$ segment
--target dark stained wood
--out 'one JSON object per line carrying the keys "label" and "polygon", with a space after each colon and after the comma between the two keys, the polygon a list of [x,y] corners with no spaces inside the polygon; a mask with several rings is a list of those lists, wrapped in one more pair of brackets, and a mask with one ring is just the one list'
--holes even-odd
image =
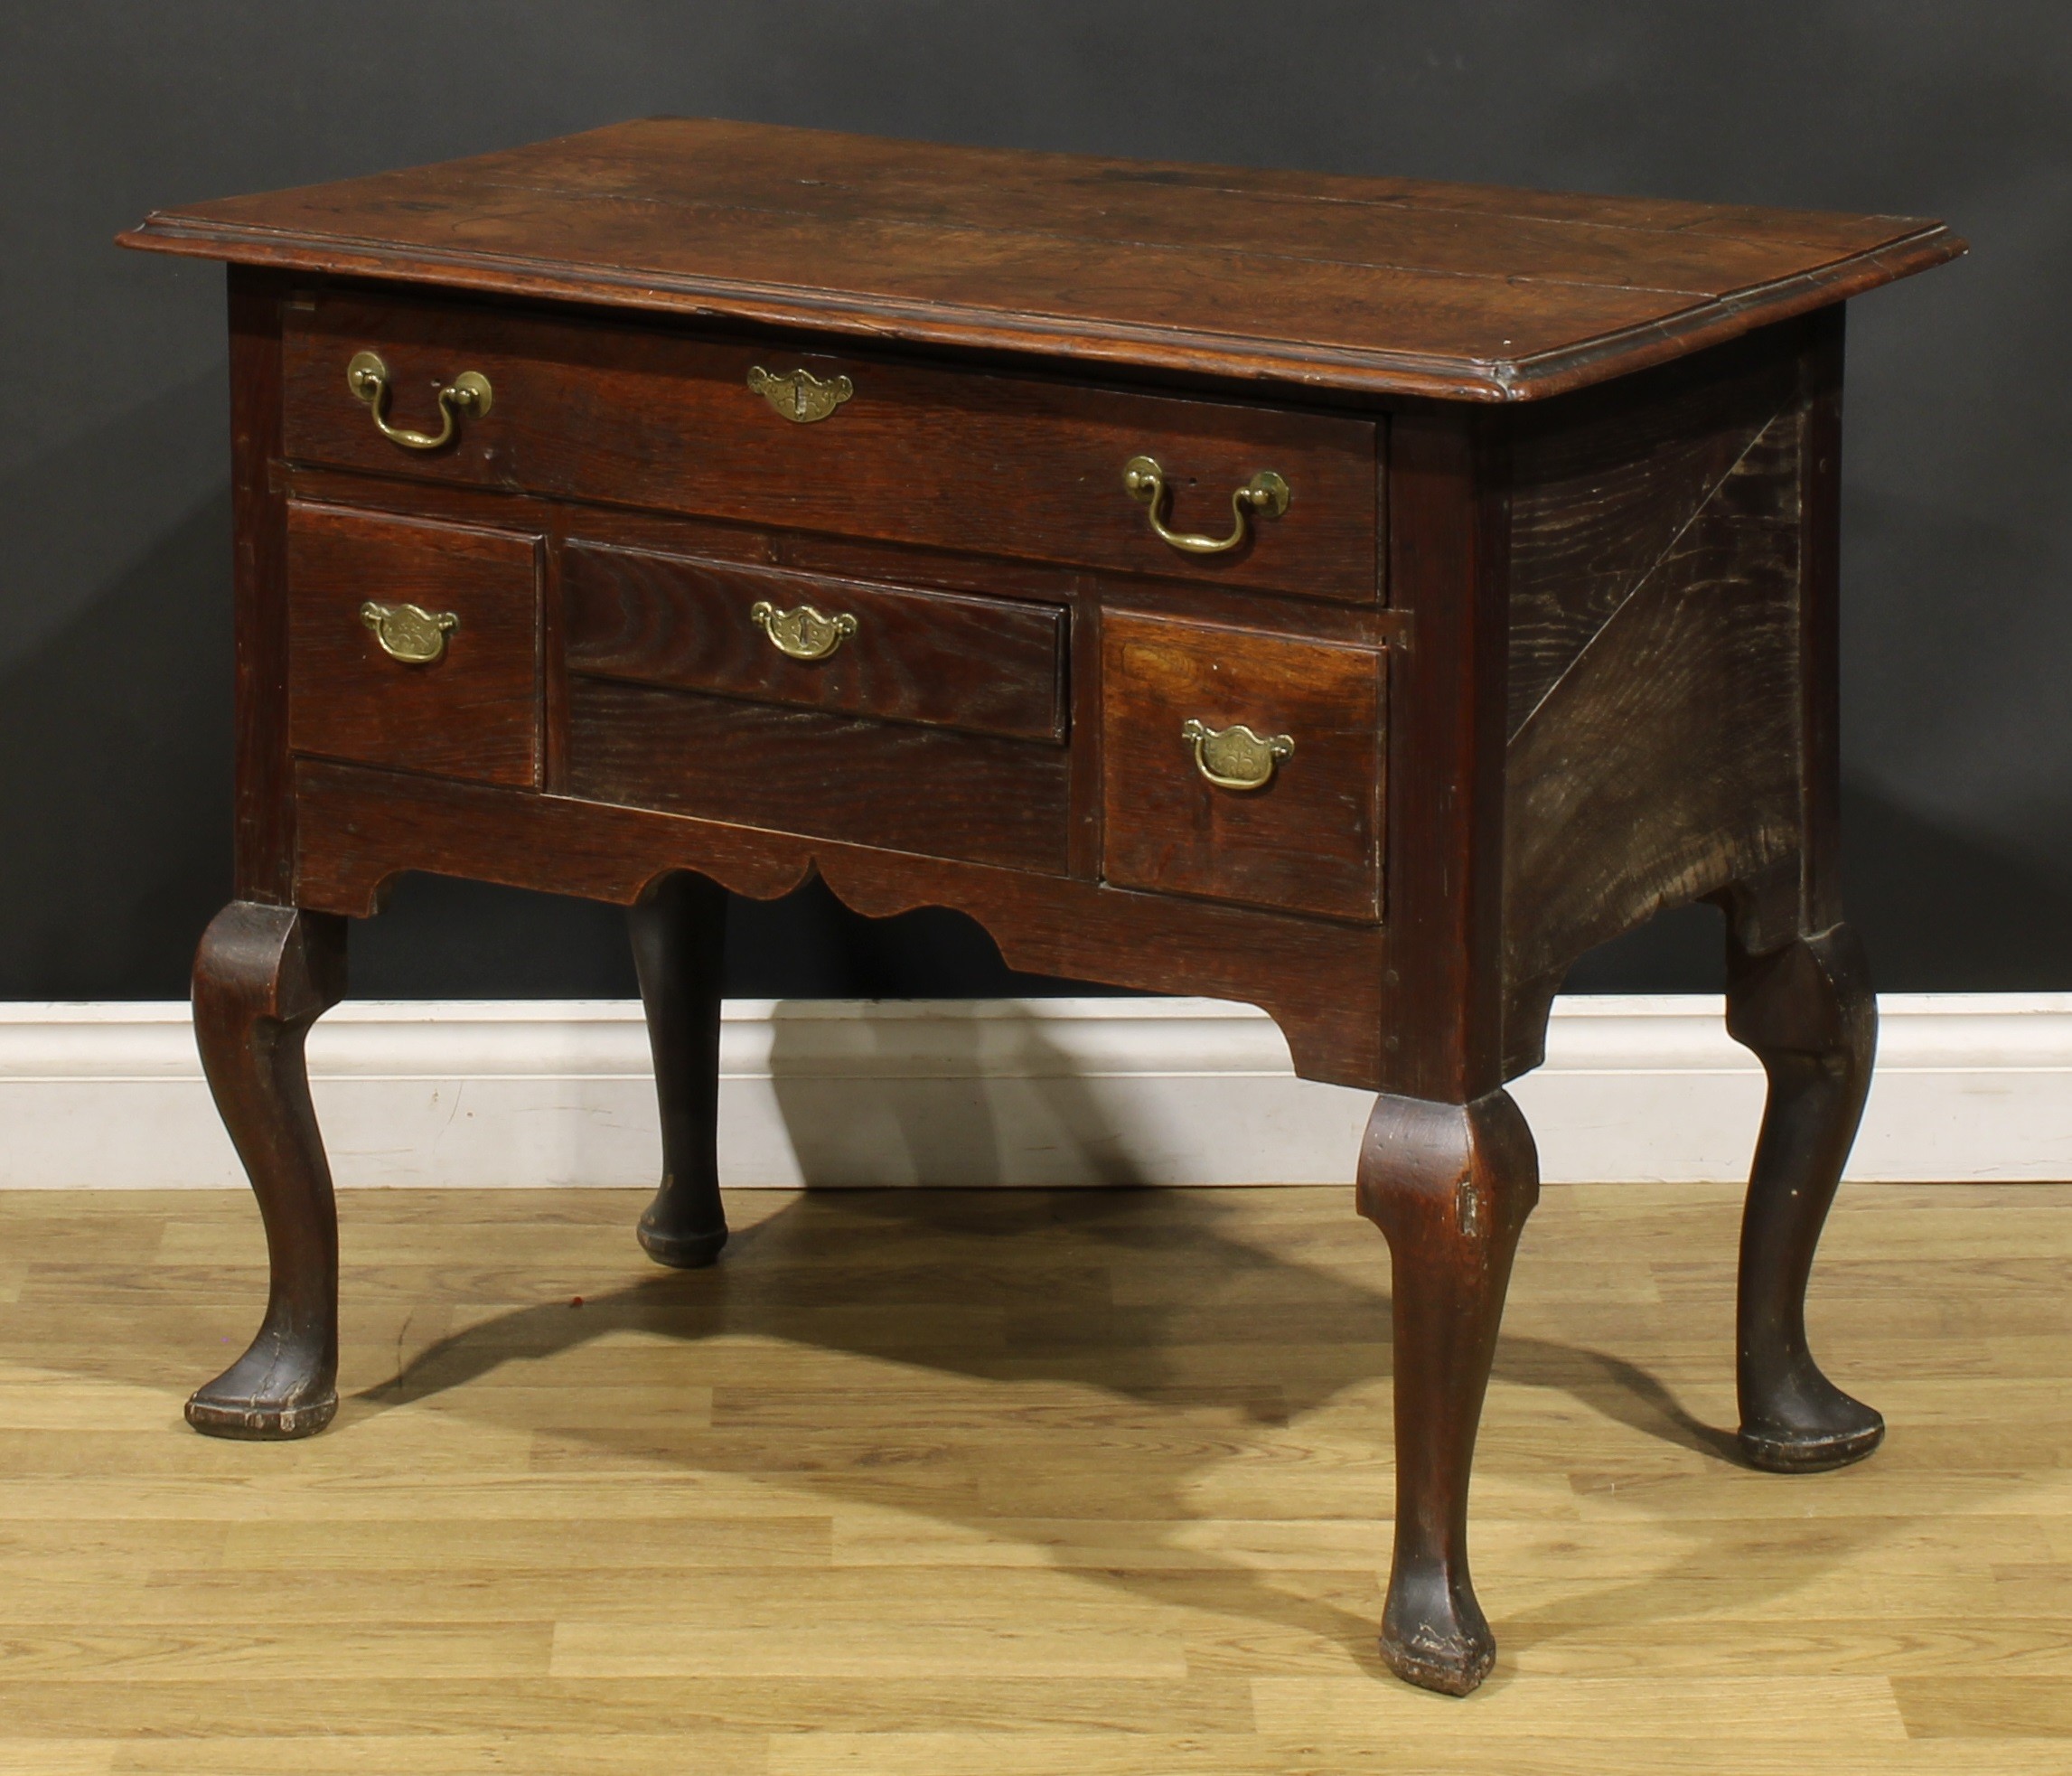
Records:
{"label": "dark stained wood", "polygon": [[1078,580],[1068,639],[1070,650],[1068,690],[1071,698],[1074,756],[1068,849],[1070,873],[1084,880],[1100,875],[1102,832],[1101,705],[1103,693],[1101,662],[1103,595],[1100,584],[1089,576]]}
{"label": "dark stained wood", "polygon": [[242,899],[282,905],[292,897],[295,819],[286,736],[287,718],[287,610],[279,591],[285,577],[286,502],[275,481],[283,419],[280,318],[286,283],[270,273],[233,266],[229,274],[234,641],[234,892]]}
{"label": "dark stained wood", "polygon": [[[1073,568],[874,540],[759,528],[683,516],[572,505],[528,495],[407,481],[309,465],[295,465],[282,477],[295,497],[309,503],[337,504],[519,531],[561,531],[574,541],[753,567],[777,566],[806,575],[859,578],[903,588],[942,591],[1074,607],[1091,597],[1105,608],[1241,627],[1255,626],[1262,620],[1256,593],[1247,588],[1143,576],[1089,575]],[[1324,601],[1287,599],[1270,606],[1272,629],[1293,636],[1374,647],[1405,641],[1414,625],[1406,613]]]}
{"label": "dark stained wood", "polygon": [[698,815],[766,830],[827,837],[1061,876],[1067,868],[1070,760],[1054,747],[577,677],[569,685],[567,794],[586,799]]}
{"label": "dark stained wood", "polygon": [[307,1029],[344,992],[345,922],[333,915],[234,899],[216,916],[202,940],[193,972],[193,1010],[199,1048],[214,1100],[252,1183],[266,1230],[271,1280],[264,1320],[250,1346],[231,1367],[192,1395],[185,1408],[188,1424],[207,1434],[246,1439],[289,1439],[314,1434],[336,1412],[338,1247],[332,1180],[308,1091],[304,1049]]}
{"label": "dark stained wood", "polygon": [[1505,601],[1509,535],[1505,439],[1482,416],[1460,408],[1402,414],[1392,427],[1388,581],[1392,604],[1413,625],[1409,644],[1391,653],[1387,961],[1383,982],[1394,1014],[1383,1037],[1385,1092],[1451,1103],[1467,1103],[1501,1085],[1504,727]]}
{"label": "dark stained wood", "polygon": [[[1064,611],[1054,607],[894,587],[570,541],[560,557],[567,656],[570,670],[586,674],[1053,743],[1065,738]],[[802,661],[785,655],[750,616],[759,601],[786,611],[802,606],[855,618],[858,627],[826,659]]]}
{"label": "dark stained wood", "polygon": [[1955,256],[1964,246],[1936,222],[1524,193],[1388,179],[1327,178],[912,144],[713,120],[652,118],[464,161],[153,214],[125,243],[317,273],[364,276],[915,341],[1402,394],[1503,400],[1565,391],[1826,305]]}
{"label": "dark stained wood", "polygon": [[662,1141],[662,1174],[656,1195],[636,1226],[640,1245],[658,1262],[675,1268],[698,1269],[715,1263],[727,1238],[717,1159],[722,969],[727,900],[725,890],[707,878],[680,872],[661,878],[628,910],[628,924],[653,1058]]}
{"label": "dark stained wood", "polygon": [[[833,578],[852,578],[908,588],[951,591],[1071,606],[1083,575],[1071,567],[849,537],[826,536],[681,515],[572,503],[499,490],[414,481],[306,465],[289,465],[280,478],[296,499],[496,529],[557,533],[580,542]],[[1273,606],[1292,627],[1336,634],[1344,625],[1364,635],[1367,625],[1389,623],[1387,613],[1323,602],[1288,600]],[[1131,597],[1167,595],[1176,598],[1235,601],[1237,608],[1256,609],[1253,592],[1160,580],[1130,579]]]}
{"label": "dark stained wood", "polygon": [[[1374,601],[1376,428],[1371,420],[1241,403],[1171,398],[1025,376],[991,375],[767,342],[753,342],[353,290],[318,293],[311,308],[292,311],[286,337],[286,452],[297,461],[773,525],[1276,589],[1355,602]],[[1186,555],[1158,540],[1122,483],[1123,465],[1141,453],[1157,458],[1175,485],[1169,522],[1176,529],[1229,531],[1232,493],[1264,468],[1282,475],[1293,495],[1283,516],[1259,520],[1248,544],[1222,556]],[[468,368],[488,376],[495,399],[486,418],[462,420],[455,442],[438,451],[410,451],[381,437],[345,381],[345,365],[360,349],[378,350],[392,374],[391,422],[436,431],[436,389]],[[855,393],[827,418],[803,425],[779,414],[746,381],[755,366],[850,378]]]}
{"label": "dark stained wood", "polygon": [[1274,632],[1293,637],[1369,648],[1383,647],[1405,641],[1414,625],[1402,613],[1315,603],[1280,605],[1262,615],[1258,599],[1246,591],[1143,578],[1098,576],[1096,586],[1101,606],[1107,611],[1242,629],[1270,622]]}
{"label": "dark stained wood", "polygon": [[[1729,367],[1725,382],[1689,381],[1673,371],[1582,397],[1570,430],[1556,403],[1533,417],[1534,433],[1515,443],[1521,530],[1568,511],[1561,530],[1586,535],[1601,506],[1608,531],[1660,547],[1636,571],[1636,548],[1600,542],[1598,554],[1625,564],[1599,583],[1571,575],[1567,608],[1537,576],[1514,606],[1514,647],[1532,673],[1565,660],[1511,736],[1505,806],[1505,1076],[1539,1063],[1547,1007],[1573,959],[1670,906],[1789,876],[1792,894],[1744,897],[1743,932],[1756,947],[1774,947],[1795,934],[1797,855],[1801,832],[1800,498],[1804,424],[1791,359]],[[1617,437],[1625,471],[1607,471],[1607,439]],[[1514,555],[1540,556],[1542,545],[1514,534]],[[1720,471],[1711,481],[1690,472],[1694,461]],[[1749,416],[1777,402],[1751,435]],[[1652,483],[1642,465],[1660,461],[1664,473]]]}
{"label": "dark stained wood", "polygon": [[[838,537],[795,531],[764,531],[767,560],[801,573],[858,577],[905,586],[1075,606],[1085,577],[1079,570],[1066,566],[974,552],[963,553],[860,537]],[[1342,606],[1306,604],[1288,606],[1307,619],[1319,611],[1336,615]],[[599,514],[585,512],[581,520],[586,535],[602,534],[596,528]],[[1198,583],[1153,582],[1167,585],[1183,596],[1203,590]],[[983,550],[988,539],[974,535],[965,544],[972,551]],[[1249,601],[1252,594],[1241,588],[1232,596]],[[612,514],[623,525],[632,514]],[[734,535],[746,534],[736,527],[728,527]],[[633,541],[630,531],[622,540]]]}
{"label": "dark stained wood", "polygon": [[1743,1220],[1738,1307],[1738,1378],[1741,1452],[1753,1465],[1776,1471],[1811,1471],[1840,1466],[1869,1455],[1884,1438],[1883,1418],[1830,1383],[1810,1354],[1804,1307],[1814,1254],[1868,1095],[1876,1045],[1877,1009],[1861,943],[1843,925],[1761,956],[1729,943],[1728,1029],[1762,1060],[1769,1085]]}
{"label": "dark stained wood", "polygon": [[1575,399],[1542,405],[1520,416],[1513,437],[1508,732],[1514,735],[1608,619],[1657,567],[1772,419],[1795,403],[1796,328],[1769,331],[1655,373],[1639,385],[1625,381]]}
{"label": "dark stained wood", "polygon": [[[1842,298],[1963,250],[1936,223],[933,147],[744,125],[651,120],[466,162],[154,216],[128,243],[230,259],[238,565],[239,891],[197,961],[196,1018],[211,1081],[258,1193],[274,1262],[273,1301],[254,1349],[190,1407],[198,1426],[231,1434],[300,1435],[329,1415],[335,1347],[335,1217],[300,1061],[303,1032],[342,987],[343,916],[372,913],[400,872],[432,871],[628,905],[662,1110],[664,1176],[641,1238],[666,1264],[709,1263],[726,1236],[714,1152],[724,892],[781,896],[813,876],[868,916],[942,905],[977,917],[1017,968],[1253,1002],[1280,1022],[1299,1075],[1381,1091],[1359,1158],[1359,1206],[1388,1236],[1393,1263],[1398,1500],[1383,1656],[1411,1682],[1463,1694],[1495,1658],[1466,1561],[1468,1471],[1514,1246],[1537,1190],[1532,1139],[1502,1082],[1537,1061],[1549,1002],[1573,957],[1679,900],[1711,897],[1729,914],[1730,1030],[1761,1057],[1771,1084],[1743,1229],[1739,1369],[1743,1454],[1775,1470],[1831,1466],[1869,1452],[1883,1423],[1822,1377],[1805,1341],[1805,1283],[1870,1076],[1875,1008],[1837,888],[1837,562]],[[1165,465],[1178,528],[1221,529],[1233,489],[1266,467],[1288,477],[1293,503],[1227,554],[1190,555],[1156,539],[1120,472],[1139,452]],[[434,425],[437,388],[464,368],[491,376],[495,405],[430,453],[382,440],[342,374],[363,346],[389,359],[400,424]],[[1296,737],[1272,787],[1249,796],[1204,784],[1179,733],[1187,719]],[[462,612],[455,652],[421,675],[374,654],[357,603],[381,595]],[[827,662],[784,662],[745,621],[757,598],[848,610],[864,626]],[[753,365],[850,377],[854,398],[816,424],[792,424],[746,386]]]}
{"label": "dark stained wood", "polygon": [[[289,509],[286,549],[289,621],[289,746],[297,752],[489,782],[532,786],[539,782],[540,540],[536,537],[297,503]],[[401,663],[386,653],[360,614],[363,601],[408,603],[460,619],[440,660],[427,664]]]}
{"label": "dark stained wood", "polygon": [[[1103,623],[1103,875],[1116,885],[1208,896],[1371,922],[1381,916],[1383,653],[1134,616],[1110,615]],[[1289,736],[1294,749],[1264,788],[1240,792],[1211,785],[1200,774],[1181,729],[1190,719],[1219,730],[1242,722],[1261,736]]]}
{"label": "dark stained wood", "polygon": [[1799,682],[1801,700],[1802,834],[1799,932],[1823,933],[1841,922],[1840,515],[1842,383],[1846,310],[1838,305],[1812,316],[1805,326],[1799,396],[1805,414],[1800,456]]}
{"label": "dark stained wood", "polygon": [[567,743],[568,731],[567,600],[564,572],[567,537],[566,509],[548,501],[506,500],[495,503],[539,507],[544,516],[541,570],[539,689],[540,768],[538,785],[549,793],[564,793],[567,774]]}
{"label": "dark stained wood", "polygon": [[1382,1067],[1380,1032],[1391,1018],[1380,982],[1381,934],[1375,929],[1203,900],[1177,898],[828,840],[764,832],[716,821],[306,761],[296,768],[297,803],[306,823],[295,888],[299,904],[361,916],[379,910],[389,881],[405,870],[428,871],[632,905],[656,878],[671,869],[692,869],[754,898],[779,897],[817,872],[848,907],[875,918],[932,905],[956,907],[983,923],[1011,967],[1158,992],[1194,992],[1261,1005],[1283,1028],[1301,1076],[1371,1089]]}
{"label": "dark stained wood", "polygon": [[1473,1452],[1514,1255],[1523,1227],[1538,1197],[1538,1162],[1530,1131],[1509,1095],[1500,1090],[1462,1106],[1381,1095],[1370,1118],[1360,1151],[1358,1207],[1387,1236],[1392,1255],[1397,1497],[1394,1554],[1381,1641],[1382,1656],[1401,1677],[1427,1688],[1464,1696],[1478,1687],[1493,1667],[1496,1644],[1473,1590],[1467,1549],[1467,1504]]}

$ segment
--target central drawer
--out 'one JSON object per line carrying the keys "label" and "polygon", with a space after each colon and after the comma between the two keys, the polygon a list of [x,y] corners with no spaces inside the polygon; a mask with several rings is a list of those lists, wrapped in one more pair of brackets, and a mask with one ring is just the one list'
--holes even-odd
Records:
{"label": "central drawer", "polygon": [[1068,612],[1026,600],[973,597],[571,540],[559,552],[567,687],[567,790],[577,796],[885,848],[1059,874],[1065,871],[1070,794],[1065,671]]}
{"label": "central drawer", "polygon": [[573,540],[560,556],[567,657],[573,672],[1051,743],[1065,739],[1064,653],[1067,616],[1062,608],[1017,600],[966,597]]}
{"label": "central drawer", "polygon": [[[773,343],[720,339],[664,325],[615,324],[358,289],[324,289],[288,305],[283,334],[286,452],[295,462],[1132,573],[1185,577],[1362,605],[1378,600],[1379,426],[1370,418],[1224,400],[1195,399]],[[348,382],[363,352],[380,361],[380,381]],[[1141,461],[1157,465],[1157,480],[1125,472]],[[472,375],[468,396],[440,400]]]}

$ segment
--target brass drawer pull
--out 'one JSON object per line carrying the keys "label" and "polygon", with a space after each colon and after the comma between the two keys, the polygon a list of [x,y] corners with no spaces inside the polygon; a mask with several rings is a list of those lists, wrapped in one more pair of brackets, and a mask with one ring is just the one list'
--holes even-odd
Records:
{"label": "brass drawer pull", "polygon": [[794,423],[807,424],[825,419],[854,395],[854,383],[846,373],[825,381],[802,368],[778,375],[756,365],[747,372],[746,385],[750,390],[762,396],[777,413]]}
{"label": "brass drawer pull", "polygon": [[432,613],[410,603],[389,604],[369,600],[360,607],[360,618],[373,633],[381,649],[392,658],[406,664],[419,665],[436,663],[446,652],[447,639],[459,626],[459,617],[453,612]]}
{"label": "brass drawer pull", "polygon": [[1285,479],[1272,470],[1261,471],[1231,495],[1235,522],[1233,532],[1224,539],[1169,530],[1160,514],[1168,491],[1160,465],[1149,456],[1130,457],[1123,468],[1123,486],[1130,496],[1147,505],[1151,529],[1163,541],[1178,550],[1194,554],[1214,554],[1235,550],[1247,540],[1252,516],[1279,517],[1287,510],[1292,494]]}
{"label": "brass drawer pull", "polygon": [[830,617],[809,604],[782,612],[767,600],[759,600],[750,609],[751,619],[765,631],[772,643],[789,658],[809,662],[822,660],[833,654],[846,638],[858,633],[858,618],[845,612]]}
{"label": "brass drawer pull", "polygon": [[1218,788],[1242,792],[1260,789],[1270,783],[1280,764],[1291,756],[1295,746],[1289,735],[1262,736],[1242,723],[1218,731],[1194,719],[1184,722],[1180,735],[1190,747],[1196,767],[1205,780]]}
{"label": "brass drawer pull", "polygon": [[489,381],[479,372],[466,370],[438,390],[436,399],[444,418],[443,428],[436,435],[392,426],[384,414],[390,384],[385,362],[371,351],[355,352],[347,368],[348,385],[354,396],[368,405],[380,436],[402,447],[423,452],[445,447],[455,436],[457,413],[464,412],[477,419],[489,414],[493,394]]}

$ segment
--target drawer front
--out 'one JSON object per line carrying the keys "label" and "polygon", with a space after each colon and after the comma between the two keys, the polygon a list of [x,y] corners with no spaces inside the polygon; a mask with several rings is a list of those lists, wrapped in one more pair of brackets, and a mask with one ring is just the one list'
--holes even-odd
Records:
{"label": "drawer front", "polygon": [[[352,292],[325,292],[287,313],[285,337],[286,450],[294,460],[773,525],[1252,587],[1365,605],[1377,601],[1377,425],[1364,418],[1138,393],[633,327]],[[1268,470],[1286,483],[1289,501],[1280,516],[1247,515],[1240,545],[1219,554],[1190,553],[1154,535],[1148,507],[1124,487],[1124,466],[1140,456],[1156,461],[1168,484],[1158,514],[1171,531],[1224,538],[1239,529],[1232,495]],[[435,436],[445,422],[436,394],[467,371],[488,380],[487,413],[457,412],[453,439],[437,449],[413,449],[380,435],[372,411],[348,384],[347,365],[363,350],[377,353],[389,373],[383,413],[389,425]],[[802,422],[793,384],[770,385],[775,401],[750,387],[753,373],[803,371],[848,394],[824,417]]]}
{"label": "drawer front", "polygon": [[693,815],[740,825],[1050,874],[1066,873],[1070,802],[1069,756],[1063,747],[578,676],[568,681],[567,792],[582,799]]}
{"label": "drawer front", "polygon": [[1067,613],[1055,606],[914,590],[572,540],[560,558],[567,657],[573,672],[1049,743],[1065,738],[1064,654]]}
{"label": "drawer front", "polygon": [[[1192,894],[1373,923],[1381,917],[1385,655],[1376,649],[1291,640],[1136,616],[1107,615],[1102,624],[1103,874],[1115,885]],[[1204,775],[1204,766],[1232,783],[1260,780],[1257,787],[1220,786]],[[1267,744],[1261,749],[1233,731],[1242,725]]]}
{"label": "drawer front", "polygon": [[[287,515],[288,746],[298,753],[493,784],[535,787],[540,780],[540,540],[535,536],[292,503]],[[384,644],[407,655],[437,652],[434,659],[398,659]],[[435,621],[424,625],[401,606],[414,606]]]}

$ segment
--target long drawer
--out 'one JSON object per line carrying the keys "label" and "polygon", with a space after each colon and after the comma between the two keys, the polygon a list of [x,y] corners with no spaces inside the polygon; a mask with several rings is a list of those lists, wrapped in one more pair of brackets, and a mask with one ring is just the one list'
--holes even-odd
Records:
{"label": "long drawer", "polygon": [[[784,527],[1013,556],[1130,573],[1177,576],[1364,605],[1377,601],[1379,428],[1367,418],[1222,400],[1196,399],[711,336],[666,325],[614,324],[357,288],[326,288],[288,307],[284,334],[285,448],[295,461]],[[1236,547],[1206,553],[1186,545],[1236,537]]]}

